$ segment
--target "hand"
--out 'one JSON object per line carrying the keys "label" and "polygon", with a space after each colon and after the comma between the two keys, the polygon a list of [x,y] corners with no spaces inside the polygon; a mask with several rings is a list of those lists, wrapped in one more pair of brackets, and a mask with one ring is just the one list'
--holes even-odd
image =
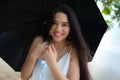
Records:
{"label": "hand", "polygon": [[36,47],[35,47],[33,51],[33,55],[36,59],[41,58],[44,51],[48,46],[48,43],[46,42],[42,43],[38,43]]}
{"label": "hand", "polygon": [[50,44],[50,46],[49,44],[47,48],[45,52],[44,50],[44,53],[42,55],[43,59],[45,59],[48,64],[52,64],[50,63],[58,61],[57,60],[57,52],[53,44]]}

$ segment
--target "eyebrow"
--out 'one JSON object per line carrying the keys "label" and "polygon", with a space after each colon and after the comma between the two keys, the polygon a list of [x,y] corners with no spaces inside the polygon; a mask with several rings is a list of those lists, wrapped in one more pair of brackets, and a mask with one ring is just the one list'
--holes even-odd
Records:
{"label": "eyebrow", "polygon": [[69,24],[69,22],[62,22],[65,24]]}
{"label": "eyebrow", "polygon": [[[63,22],[61,23],[68,24],[69,24],[69,22]],[[55,22],[59,22],[57,20],[53,20]]]}

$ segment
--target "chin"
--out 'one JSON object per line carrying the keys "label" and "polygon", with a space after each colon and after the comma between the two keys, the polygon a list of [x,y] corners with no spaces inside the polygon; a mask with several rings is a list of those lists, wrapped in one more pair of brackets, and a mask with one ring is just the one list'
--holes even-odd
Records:
{"label": "chin", "polygon": [[54,38],[54,39],[55,42],[59,42],[64,41],[62,39]]}
{"label": "chin", "polygon": [[63,40],[53,40],[56,42],[61,42]]}

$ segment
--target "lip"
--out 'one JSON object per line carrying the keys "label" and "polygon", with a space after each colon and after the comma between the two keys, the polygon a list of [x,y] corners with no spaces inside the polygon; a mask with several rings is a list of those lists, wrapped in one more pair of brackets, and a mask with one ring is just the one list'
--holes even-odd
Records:
{"label": "lip", "polygon": [[56,32],[54,32],[54,35],[57,37],[61,37],[62,35],[62,33]]}

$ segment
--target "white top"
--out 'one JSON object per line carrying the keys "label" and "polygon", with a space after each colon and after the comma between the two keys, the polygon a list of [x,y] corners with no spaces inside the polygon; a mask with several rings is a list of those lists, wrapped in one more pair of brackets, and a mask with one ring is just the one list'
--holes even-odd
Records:
{"label": "white top", "polygon": [[[57,62],[60,69],[63,73],[66,77],[67,75],[68,69],[69,67],[70,59],[71,47],[64,56]],[[41,68],[40,63],[41,59],[39,60],[38,61],[34,69],[32,76],[32,80],[40,80],[40,75],[42,69],[43,70],[42,68],[41,70]],[[44,75],[42,80],[54,80],[54,78],[50,70],[48,64],[47,66],[47,63],[45,68],[44,71],[45,70]]]}

